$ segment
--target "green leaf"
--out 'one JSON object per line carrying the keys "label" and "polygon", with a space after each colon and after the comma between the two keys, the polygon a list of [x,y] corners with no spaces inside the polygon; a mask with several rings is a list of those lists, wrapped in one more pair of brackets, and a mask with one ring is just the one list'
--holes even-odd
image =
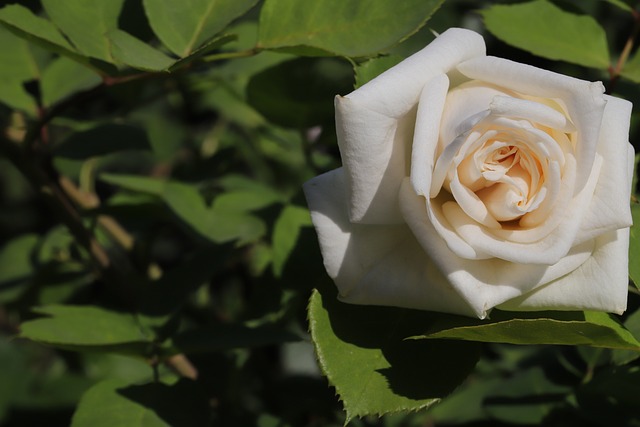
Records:
{"label": "green leaf", "polygon": [[98,347],[137,343],[149,343],[154,339],[141,329],[135,317],[129,313],[120,313],[93,306],[75,306],[53,305],[34,309],[35,312],[46,316],[24,322],[21,326],[21,337],[47,344],[65,347]]}
{"label": "green leaf", "polygon": [[640,51],[636,51],[636,52],[624,65],[621,71],[621,75],[626,78],[636,83],[640,83]]}
{"label": "green leaf", "polygon": [[352,69],[348,62],[334,58],[299,58],[278,64],[258,73],[252,77],[247,87],[247,101],[266,118],[276,124],[298,128],[306,128],[333,120],[334,114],[333,102],[335,95],[351,92],[353,85]]}
{"label": "green leaf", "polygon": [[54,156],[77,160],[84,160],[124,150],[150,150],[150,144],[146,134],[143,129],[135,126],[122,124],[112,124],[110,123],[97,126],[88,130],[73,133],[66,139],[56,146],[53,151]]}
{"label": "green leaf", "polygon": [[228,43],[236,40],[236,36],[232,34],[222,34],[224,35],[217,36],[211,39],[187,56],[180,59],[175,62],[169,70],[173,71],[187,65],[188,64],[204,57],[213,51]]}
{"label": "green leaf", "polygon": [[562,10],[546,0],[537,0],[529,2],[512,5],[495,5],[481,11],[487,29],[497,37],[507,43],[535,54],[549,59],[560,60],[598,69],[607,69],[610,64],[610,59],[605,31],[592,17],[584,15],[576,15]]}
{"label": "green leaf", "polygon": [[495,389],[487,391],[483,405],[485,411],[493,418],[512,425],[544,425],[543,421],[554,409],[565,403],[566,396],[571,390],[569,386],[556,384],[550,380],[542,367],[532,367],[532,368],[516,372],[514,376],[495,385]]}
{"label": "green leaf", "polygon": [[118,19],[124,0],[67,0],[63,1],[55,0],[41,0],[44,10],[56,26],[67,36],[81,54],[109,62],[113,62],[109,46],[109,41],[106,35],[110,30],[118,28]]}
{"label": "green leaf", "polygon": [[102,83],[102,79],[98,74],[73,60],[65,57],[60,57],[53,61],[44,69],[41,81],[42,101],[44,106],[50,106],[76,93],[90,89]]}
{"label": "green leaf", "polygon": [[358,88],[387,70],[398,64],[402,59],[400,56],[390,55],[371,59],[355,66],[355,88]]}
{"label": "green leaf", "polygon": [[0,79],[0,102],[12,108],[24,111],[35,117],[37,110],[37,105],[35,100],[24,88],[21,82],[19,81],[8,79]]}
{"label": "green leaf", "polygon": [[407,0],[400,2],[392,2],[385,0],[372,0],[364,2],[360,0],[324,0],[311,3],[297,0],[266,0],[261,10],[258,43],[259,47],[270,49],[293,48],[296,53],[310,54],[327,53],[352,57],[368,56],[388,49],[417,31],[442,4],[444,0]]}
{"label": "green leaf", "polygon": [[81,62],[87,62],[65,38],[51,22],[35,15],[27,8],[18,4],[12,4],[0,9],[0,22],[13,32],[28,41],[36,43],[46,48],[70,57]]}
{"label": "green leaf", "polygon": [[115,60],[133,68],[148,71],[167,71],[176,61],[160,51],[129,34],[121,30],[116,30],[109,31],[108,36],[111,43],[111,52]]}
{"label": "green leaf", "polygon": [[242,244],[257,239],[265,233],[265,225],[261,220],[254,216],[231,210],[216,208],[215,201],[211,208],[206,205],[204,200],[198,189],[193,186],[173,181],[160,180],[151,178],[132,176],[103,174],[101,180],[135,191],[140,191],[161,197],[174,214],[191,230],[203,237],[215,243],[222,243],[237,240]]}
{"label": "green leaf", "polygon": [[278,218],[275,223],[272,240],[273,256],[273,269],[275,277],[280,277],[285,264],[296,244],[302,227],[307,227],[312,225],[310,215],[308,209],[292,205],[287,205],[282,210]]}
{"label": "green leaf", "polygon": [[247,12],[258,0],[186,0],[179,2],[171,0],[144,0],[144,7],[152,29],[161,41],[174,53],[180,57],[186,57],[208,40],[221,31],[235,19]]}
{"label": "green leaf", "polygon": [[412,337],[414,339],[449,339],[516,344],[539,344],[582,345],[618,349],[628,349],[640,351],[640,342],[627,330],[609,314],[600,312],[528,312],[516,313],[493,310],[490,320],[480,320],[454,316],[443,315],[428,327],[425,333]]}
{"label": "green leaf", "polygon": [[347,413],[347,422],[355,417],[427,408],[453,391],[472,370],[479,356],[479,344],[450,341],[405,340],[433,318],[434,313],[393,308],[350,305],[337,301],[334,291],[316,291],[312,295],[308,310],[311,333],[321,369],[340,396]]}
{"label": "green leaf", "polygon": [[[636,359],[640,358],[640,352],[629,350],[613,350],[612,355],[612,359],[615,364],[620,365],[626,364]],[[636,310],[627,317],[624,323],[625,328],[626,328],[636,337],[640,336],[640,310]]]}
{"label": "green leaf", "polygon": [[213,209],[222,210],[228,212],[248,212],[262,209],[276,203],[283,201],[283,196],[276,191],[267,187],[268,188],[256,191],[252,190],[242,190],[226,192],[216,197],[213,204]]}
{"label": "green leaf", "polygon": [[623,10],[630,12],[634,11],[634,7],[630,4],[632,0],[625,1],[621,0],[603,0],[618,7]]}
{"label": "green leaf", "polygon": [[3,64],[0,68],[0,79],[9,79],[21,82],[39,78],[41,73],[46,54],[39,48],[29,43],[25,40],[17,36],[4,27],[0,25],[0,46],[11,46],[11,49],[0,49],[0,64]]}
{"label": "green leaf", "polygon": [[636,203],[631,205],[631,209],[633,224],[630,230],[629,259],[629,275],[631,279],[638,288],[640,288],[640,262],[637,261],[640,260],[640,204]]}
{"label": "green leaf", "polygon": [[139,385],[129,385],[123,381],[113,380],[106,380],[97,384],[86,392],[80,401],[71,423],[72,427],[108,427],[117,426],[138,427],[209,426],[209,405],[207,399],[197,384],[189,380],[182,379],[174,385],[168,385],[161,383],[154,383]]}

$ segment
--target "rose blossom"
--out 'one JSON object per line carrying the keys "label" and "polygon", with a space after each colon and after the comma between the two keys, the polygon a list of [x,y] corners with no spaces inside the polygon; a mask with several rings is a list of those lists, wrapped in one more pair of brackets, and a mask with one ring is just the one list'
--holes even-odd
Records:
{"label": "rose blossom", "polygon": [[633,149],[628,142],[631,103],[604,94],[604,86],[486,55],[483,37],[469,30],[449,29],[421,51],[344,97],[335,97],[337,137],[344,166],[308,181],[304,188],[329,276],[335,281],[342,301],[357,304],[387,305],[485,317],[493,306],[508,310],[583,309],[621,313],[625,310],[628,284],[628,243],[631,220],[629,201],[633,164]]}

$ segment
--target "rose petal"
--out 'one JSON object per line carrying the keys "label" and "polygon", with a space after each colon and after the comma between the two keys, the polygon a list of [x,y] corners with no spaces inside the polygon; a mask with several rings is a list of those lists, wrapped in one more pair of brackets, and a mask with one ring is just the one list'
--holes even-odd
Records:
{"label": "rose petal", "polygon": [[397,195],[401,180],[408,174],[407,155],[415,124],[415,117],[409,114],[402,119],[394,119],[364,107],[357,101],[344,97],[335,97],[336,115],[336,129],[340,151],[349,185],[349,215],[352,222],[375,224],[396,224],[402,221],[397,202]]}
{"label": "rose petal", "polygon": [[474,315],[473,311],[455,291],[423,251],[406,225],[363,225],[350,223],[347,215],[346,180],[343,169],[337,169],[305,182],[304,189],[318,237],[326,269],[329,275],[335,282],[339,290],[341,300],[349,303],[383,305],[430,310],[468,315]]}
{"label": "rose petal", "polygon": [[527,65],[513,62],[505,59],[493,57],[479,57],[464,62],[458,65],[457,69],[469,78],[476,79],[491,83],[529,95],[540,97],[556,98],[563,101],[567,109],[568,115],[576,127],[578,138],[576,146],[576,153],[578,164],[578,176],[575,194],[582,190],[583,185],[588,181],[595,156],[603,113],[606,104],[603,93],[604,88],[601,82],[588,82]]}
{"label": "rose petal", "polygon": [[457,28],[451,28],[441,34],[432,42],[423,49],[359,88],[347,96],[360,104],[389,117],[402,117],[415,106],[425,84],[437,75],[445,74],[455,67],[459,63],[468,59],[485,55],[486,50],[483,37],[473,31]]}
{"label": "rose petal", "polygon": [[587,208],[577,239],[578,242],[590,239],[604,232],[621,228],[628,227],[632,224],[629,202],[632,175],[628,169],[628,162],[633,160],[633,150],[629,153],[628,133],[632,105],[628,101],[607,96],[607,105],[605,109],[598,148],[598,153],[603,157],[604,161],[591,203]]}
{"label": "rose petal", "polygon": [[428,194],[430,189],[435,156],[438,141],[442,112],[449,86],[449,79],[443,74],[433,78],[423,90],[421,94],[416,117],[416,123],[411,156],[411,181],[417,194],[424,195]]}
{"label": "rose petal", "polygon": [[500,309],[521,311],[528,310],[595,310],[611,312],[620,314],[625,311],[627,302],[629,228],[607,232],[596,239],[596,247],[591,257],[574,271],[527,294],[499,306]]}
{"label": "rose petal", "polygon": [[522,119],[566,132],[573,132],[576,130],[574,125],[565,115],[554,109],[546,105],[537,102],[505,96],[496,96],[492,99],[490,107],[492,114],[496,115]]}
{"label": "rose petal", "polygon": [[[528,263],[552,265],[560,261],[575,243],[578,230],[588,202],[591,198],[597,181],[597,175],[602,163],[602,158],[597,155],[594,167],[594,172],[579,194],[569,201],[566,207],[556,206],[555,211],[562,213],[562,221],[552,232],[537,241],[524,244],[516,241],[507,241],[499,237],[499,231],[495,233],[479,225],[468,217],[456,203],[452,202],[445,203],[442,208],[445,216],[460,236],[476,250],[515,263]],[[524,233],[534,233],[543,231],[534,229],[523,230]],[[516,229],[513,234],[520,233]]]}
{"label": "rose petal", "polygon": [[413,136],[417,100],[424,89],[429,90],[428,82],[437,76],[445,74],[459,62],[485,53],[484,41],[478,34],[468,30],[452,29],[440,35],[437,39],[422,50],[346,96],[336,98],[336,120],[338,140],[344,165],[349,178],[350,217],[352,222],[374,224],[399,223],[401,217],[397,205],[397,192],[402,178],[408,175],[408,164],[405,151]]}
{"label": "rose petal", "polygon": [[452,285],[473,308],[478,317],[483,318],[491,308],[572,271],[588,259],[593,247],[593,242],[586,242],[571,249],[569,253],[557,263],[551,266],[530,264],[516,264],[494,258],[474,260],[461,258],[454,253],[440,236],[429,219],[424,208],[425,198],[415,194],[409,182],[405,180],[401,188],[400,201],[404,217],[420,244],[449,280]]}

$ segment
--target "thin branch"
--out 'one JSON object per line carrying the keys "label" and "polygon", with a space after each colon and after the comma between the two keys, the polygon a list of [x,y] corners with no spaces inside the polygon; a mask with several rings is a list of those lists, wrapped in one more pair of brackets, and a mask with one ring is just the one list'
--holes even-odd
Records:
{"label": "thin branch", "polygon": [[632,14],[634,21],[634,26],[629,36],[626,41],[622,51],[615,66],[610,66],[609,69],[610,81],[606,93],[611,94],[617,84],[624,66],[628,60],[631,52],[634,46],[635,40],[640,30],[640,13],[633,9]]}

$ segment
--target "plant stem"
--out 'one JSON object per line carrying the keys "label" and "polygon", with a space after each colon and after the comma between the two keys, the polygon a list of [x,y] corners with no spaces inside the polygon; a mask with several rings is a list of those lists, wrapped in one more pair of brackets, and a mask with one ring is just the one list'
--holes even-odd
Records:
{"label": "plant stem", "polygon": [[610,81],[606,93],[611,95],[620,77],[623,68],[627,61],[632,50],[637,36],[640,31],[640,13],[633,9],[632,14],[634,21],[634,26],[629,36],[626,41],[622,51],[615,66],[610,66],[609,69]]}

